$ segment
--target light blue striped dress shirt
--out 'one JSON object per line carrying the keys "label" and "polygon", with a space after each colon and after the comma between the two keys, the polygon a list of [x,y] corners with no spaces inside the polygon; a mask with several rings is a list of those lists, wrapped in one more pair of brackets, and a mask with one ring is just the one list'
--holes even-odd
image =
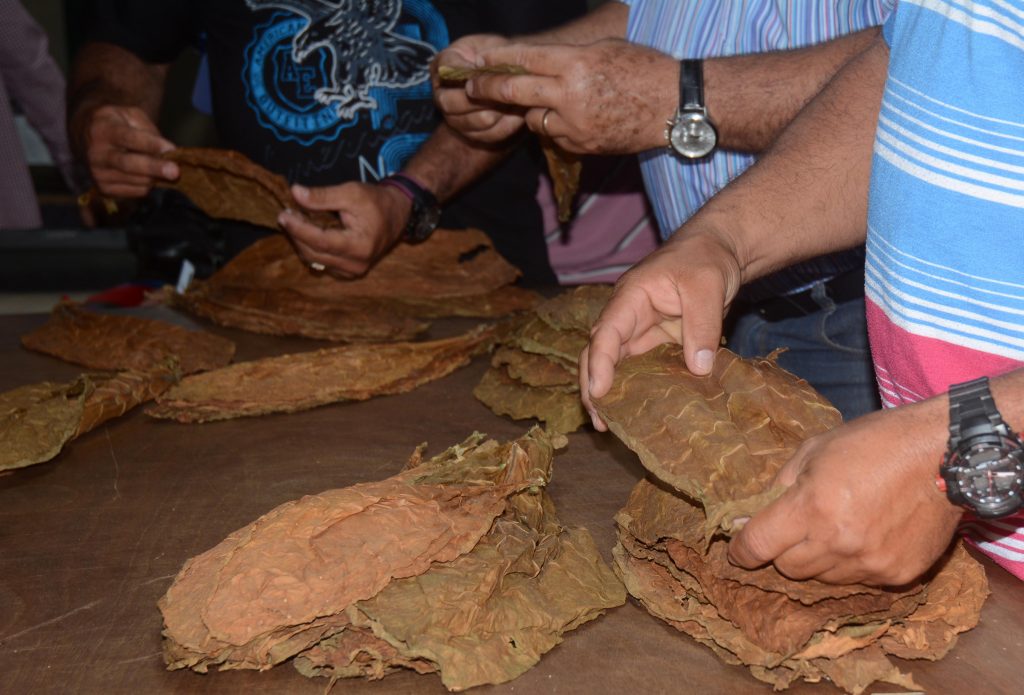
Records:
{"label": "light blue striped dress shirt", "polygon": [[[630,7],[627,39],[631,42],[651,47],[680,59],[718,57],[803,47],[883,23],[897,0],[624,0]],[[657,217],[663,238],[668,238],[714,194],[753,163],[753,156],[719,149],[705,160],[687,161],[664,148],[640,154],[640,159],[646,187]]]}

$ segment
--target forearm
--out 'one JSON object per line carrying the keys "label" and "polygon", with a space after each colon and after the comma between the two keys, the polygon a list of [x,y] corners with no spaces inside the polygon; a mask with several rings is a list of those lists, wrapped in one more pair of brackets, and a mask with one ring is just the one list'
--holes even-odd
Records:
{"label": "forearm", "polygon": [[629,7],[621,2],[612,0],[587,13],[582,17],[557,28],[527,36],[516,37],[516,41],[524,43],[583,45],[604,39],[617,38],[625,38],[629,13]]}
{"label": "forearm", "polygon": [[752,152],[759,152],[766,149],[807,103],[812,100],[842,67],[867,48],[880,33],[876,27],[801,49],[704,60],[705,93],[708,111],[718,130],[719,145],[725,149]]}
{"label": "forearm", "polygon": [[82,155],[85,145],[84,132],[93,111],[104,105],[128,106],[141,108],[155,123],[159,114],[168,66],[148,64],[129,51],[113,44],[94,42],[85,45],[81,50],[73,67],[69,88],[68,107],[68,128],[72,146],[77,155]]}
{"label": "forearm", "polygon": [[717,195],[676,236],[681,237],[710,230],[735,255],[744,283],[798,261],[863,243],[866,231],[867,199],[874,136],[888,62],[888,48],[879,37],[870,48],[845,66],[825,90],[804,109],[759,162]]}
{"label": "forearm", "polygon": [[459,135],[445,123],[441,123],[402,170],[431,191],[443,203],[451,198],[504,158],[508,151],[507,147],[489,147],[479,144],[472,144]]}

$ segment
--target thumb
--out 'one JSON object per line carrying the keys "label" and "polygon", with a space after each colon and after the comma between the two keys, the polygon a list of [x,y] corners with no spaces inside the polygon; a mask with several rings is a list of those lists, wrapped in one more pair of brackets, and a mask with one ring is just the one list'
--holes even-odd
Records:
{"label": "thumb", "polygon": [[721,343],[724,299],[724,294],[712,291],[704,294],[698,302],[691,302],[682,313],[680,332],[687,368],[694,374],[700,376],[711,374],[716,353]]}
{"label": "thumb", "polygon": [[748,569],[754,569],[770,563],[789,549],[803,541],[808,536],[802,516],[794,512],[794,489],[791,488],[774,502],[760,511],[747,522],[739,533],[732,538],[729,544],[728,557],[732,564]]}

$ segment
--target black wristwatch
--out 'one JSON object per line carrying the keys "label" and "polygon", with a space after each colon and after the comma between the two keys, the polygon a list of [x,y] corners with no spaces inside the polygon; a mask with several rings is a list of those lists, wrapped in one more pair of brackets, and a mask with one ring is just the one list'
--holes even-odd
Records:
{"label": "black wristwatch", "polygon": [[379,184],[393,186],[405,194],[412,203],[410,218],[402,234],[402,239],[408,243],[418,243],[427,239],[438,226],[441,216],[441,209],[436,196],[417,182],[408,176],[396,173],[381,179]]}
{"label": "black wristwatch", "polygon": [[688,159],[698,159],[711,154],[717,144],[717,132],[707,113],[704,103],[703,86],[703,66],[701,60],[682,60],[680,66],[680,103],[675,117],[667,123],[666,137],[671,150]]}
{"label": "black wristwatch", "polygon": [[944,487],[950,502],[970,509],[981,518],[996,518],[1010,515],[1022,507],[1021,495],[1024,490],[1024,441],[1003,421],[991,394],[987,376],[952,386],[949,391],[950,410],[949,447],[940,468],[940,487]]}

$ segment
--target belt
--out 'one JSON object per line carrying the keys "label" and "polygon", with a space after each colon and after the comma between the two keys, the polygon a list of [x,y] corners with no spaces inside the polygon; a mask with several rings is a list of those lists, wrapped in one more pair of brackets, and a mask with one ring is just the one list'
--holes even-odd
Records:
{"label": "belt", "polygon": [[[819,311],[823,308],[820,302],[812,294],[818,286],[817,282],[814,286],[792,294],[780,296],[758,302],[740,304],[737,308],[743,313],[754,312],[766,321],[773,322],[806,316]],[[823,283],[825,295],[835,303],[841,303],[862,298],[864,294],[864,271],[862,267],[836,275]]]}

